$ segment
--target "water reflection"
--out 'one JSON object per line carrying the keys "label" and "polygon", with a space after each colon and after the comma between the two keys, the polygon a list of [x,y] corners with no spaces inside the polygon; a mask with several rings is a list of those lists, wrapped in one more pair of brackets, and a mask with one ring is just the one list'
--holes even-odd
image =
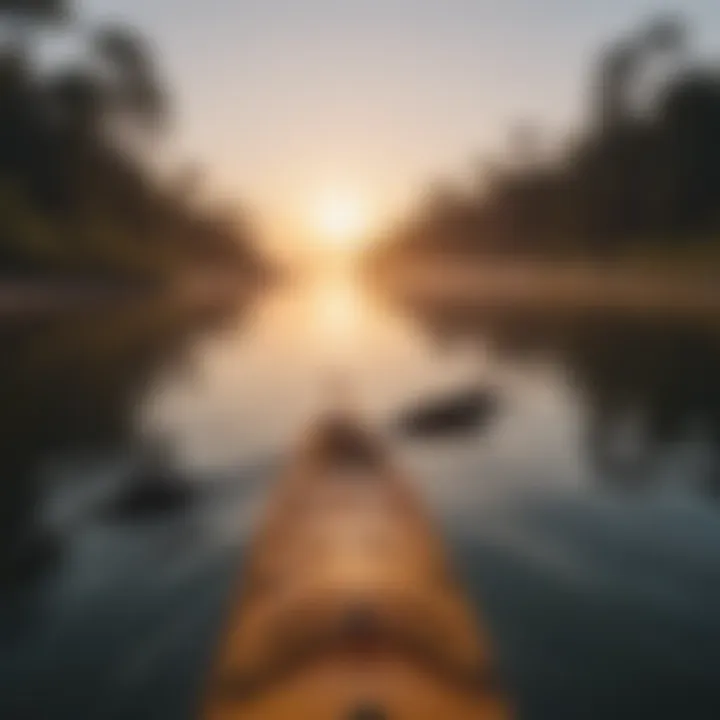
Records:
{"label": "water reflection", "polygon": [[559,368],[566,376],[585,415],[587,455],[593,462],[600,480],[629,488],[667,481],[668,470],[679,474],[678,462],[689,470],[683,479],[696,482],[696,490],[713,495],[718,491],[720,458],[720,324],[714,319],[647,316],[613,312],[535,311],[494,308],[442,307],[418,304],[411,307],[415,319],[443,346],[470,341],[492,348],[492,353],[504,364],[520,364],[528,369]]}
{"label": "water reflection", "polygon": [[[28,320],[19,317],[1,325],[0,394],[3,398],[0,421],[3,431],[2,473],[3,479],[0,502],[3,512],[0,543],[1,566],[12,568],[29,560],[32,566],[33,546],[44,498],[54,495],[65,479],[69,485],[101,483],[107,466],[128,459],[142,447],[145,440],[137,425],[138,410],[162,367],[187,372],[187,350],[202,332],[208,332],[228,314],[213,307],[191,312],[172,303],[138,303],[121,308]],[[234,322],[240,321],[235,308],[230,312]]]}
{"label": "water reflection", "polygon": [[[719,717],[716,669],[720,661],[720,526],[715,498],[720,482],[720,330],[715,322],[592,313],[403,304],[370,296],[350,275],[338,273],[278,288],[248,307],[189,315],[186,309],[146,306],[3,324],[0,359],[4,445],[2,459],[3,552],[8,556],[48,512],[64,533],[59,557],[48,550],[32,584],[16,582],[0,596],[0,633],[15,640],[0,651],[0,716],[16,718],[94,717],[113,698],[113,717],[190,717],[229,588],[240,568],[246,538],[274,483],[280,460],[308,419],[342,386],[374,425],[391,430],[399,408],[464,387],[491,387],[501,400],[480,431],[428,443],[393,440],[451,543],[461,571],[492,633],[505,674],[527,718]],[[147,451],[148,442],[161,444],[167,466],[197,487],[181,513],[148,515],[131,523],[100,510]]]}

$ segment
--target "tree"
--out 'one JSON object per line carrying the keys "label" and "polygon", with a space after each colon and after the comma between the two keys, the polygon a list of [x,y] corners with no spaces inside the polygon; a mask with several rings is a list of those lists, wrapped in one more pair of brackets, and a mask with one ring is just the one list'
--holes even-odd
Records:
{"label": "tree", "polygon": [[[264,269],[261,258],[249,248],[249,232],[240,225],[227,222],[221,213],[199,206],[187,192],[184,196],[150,170],[147,159],[168,116],[167,96],[150,45],[132,28],[108,26],[86,33],[73,32],[72,39],[81,42],[75,59],[51,71],[44,70],[28,56],[34,47],[28,34],[22,50],[11,47],[0,52],[0,196],[0,270],[7,272],[67,272],[113,274],[118,277],[165,279],[175,273],[233,270],[257,275]],[[0,0],[0,14],[14,30],[16,24],[29,28],[66,17],[66,2],[37,2]]]}
{"label": "tree", "polygon": [[166,95],[159,79],[156,67],[146,42],[139,34],[129,28],[117,26],[108,26],[96,32],[93,45],[100,60],[104,62],[111,74],[112,80],[109,96],[117,115],[143,130],[154,130],[166,119],[167,111]]}
{"label": "tree", "polygon": [[600,65],[598,99],[596,114],[599,120],[599,128],[604,132],[611,128],[616,127],[624,121],[628,113],[628,97],[635,75],[638,63],[638,49],[632,41],[622,41],[612,46],[602,59]]}
{"label": "tree", "polygon": [[68,20],[71,13],[69,0],[0,0],[0,23],[4,20],[6,29],[9,33],[15,50],[24,54],[28,52],[32,34],[39,27],[61,23]]}
{"label": "tree", "polygon": [[400,230],[398,243],[408,251],[445,252],[459,246],[451,240],[461,236],[463,249],[483,253],[554,256],[565,253],[599,259],[621,259],[630,251],[648,253],[651,246],[720,243],[720,68],[702,65],[688,56],[688,33],[683,23],[675,17],[660,17],[614,44],[601,56],[597,76],[601,86],[595,97],[595,114],[561,158],[539,163],[538,141],[531,125],[518,125],[510,135],[510,156],[503,166],[485,174],[485,186],[463,202],[462,192],[434,203],[427,199],[414,218]]}

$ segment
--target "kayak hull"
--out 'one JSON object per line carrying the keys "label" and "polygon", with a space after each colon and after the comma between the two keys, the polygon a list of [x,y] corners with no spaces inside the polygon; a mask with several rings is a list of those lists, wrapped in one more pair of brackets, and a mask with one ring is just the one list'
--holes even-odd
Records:
{"label": "kayak hull", "polygon": [[250,551],[210,677],[201,716],[210,720],[305,718],[339,720],[474,718],[492,720],[511,717],[490,656],[489,644],[449,566],[443,544],[427,512],[406,478],[394,466],[382,442],[345,417],[331,417],[318,424],[304,441],[281,479]]}

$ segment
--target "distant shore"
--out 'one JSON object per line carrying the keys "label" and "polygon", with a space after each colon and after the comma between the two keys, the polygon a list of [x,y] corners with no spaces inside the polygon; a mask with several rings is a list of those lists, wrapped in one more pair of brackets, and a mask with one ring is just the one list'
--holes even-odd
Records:
{"label": "distant shore", "polygon": [[81,283],[68,281],[26,280],[0,280],[0,317],[29,314],[43,314],[53,312],[60,312],[87,305],[91,302],[102,302],[117,299],[136,294],[138,289],[119,285],[103,285],[92,283]]}
{"label": "distant shore", "polygon": [[169,300],[195,306],[229,304],[250,293],[257,284],[256,280],[223,278],[221,282],[214,278],[204,278],[167,283],[126,283],[114,281],[81,280],[71,279],[0,279],[0,319],[5,318],[48,315],[90,309],[100,306],[132,301],[145,298]]}
{"label": "distant shore", "polygon": [[374,277],[380,285],[411,299],[437,303],[510,306],[552,309],[600,309],[637,312],[704,313],[720,316],[720,270],[708,268],[704,271],[643,268],[631,265],[576,262],[535,262],[428,258],[396,263],[375,270]]}

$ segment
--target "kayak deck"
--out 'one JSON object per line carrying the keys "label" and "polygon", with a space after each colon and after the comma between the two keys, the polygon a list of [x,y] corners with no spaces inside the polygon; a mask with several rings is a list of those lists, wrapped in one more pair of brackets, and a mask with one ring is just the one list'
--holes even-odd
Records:
{"label": "kayak deck", "polygon": [[447,563],[444,548],[422,504],[390,462],[381,444],[350,420],[332,417],[314,429],[283,479],[250,552],[241,587],[231,612],[204,700],[202,717],[211,720],[303,718],[349,720],[472,718],[494,720],[511,716],[496,681],[486,639],[482,637],[472,612]]}

